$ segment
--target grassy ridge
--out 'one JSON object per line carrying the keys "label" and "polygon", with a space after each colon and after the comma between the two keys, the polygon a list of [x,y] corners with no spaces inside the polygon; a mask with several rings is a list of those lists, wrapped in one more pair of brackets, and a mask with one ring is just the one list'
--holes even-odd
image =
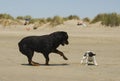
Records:
{"label": "grassy ridge", "polygon": [[[49,25],[53,27],[61,24],[64,24],[64,21],[75,19],[76,20],[80,20],[80,17],[76,15],[71,15],[67,17],[55,16],[51,18],[52,17],[44,18],[33,18],[30,16],[29,15],[25,16],[19,16],[15,18],[10,15],[5,13],[6,14],[0,14],[0,24],[2,24],[4,26],[14,25],[15,23],[15,25],[18,24],[24,24],[20,21],[25,21],[25,19],[29,19],[29,21],[30,19],[29,24],[35,24],[35,27],[37,27],[47,23],[49,23]],[[91,20],[87,17],[82,19],[84,22],[88,22],[92,24],[92,23],[101,22],[101,24],[106,26],[115,27],[120,25],[120,14],[114,13],[101,13],[103,14],[99,14],[96,16]]]}
{"label": "grassy ridge", "polygon": [[91,22],[91,23],[95,23],[101,21],[101,24],[107,26],[113,27],[118,26],[120,25],[120,14],[115,13],[111,13],[107,14],[105,13],[103,14],[98,14]]}

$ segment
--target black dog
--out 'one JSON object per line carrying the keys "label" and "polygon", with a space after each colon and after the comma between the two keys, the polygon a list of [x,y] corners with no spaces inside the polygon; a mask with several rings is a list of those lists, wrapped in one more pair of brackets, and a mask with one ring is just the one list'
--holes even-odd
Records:
{"label": "black dog", "polygon": [[69,59],[63,54],[64,53],[60,51],[56,48],[60,45],[63,45],[63,47],[66,43],[66,45],[69,44],[68,40],[68,36],[67,32],[61,31],[57,31],[59,32],[55,32],[48,35],[38,36],[29,36],[24,38],[18,43],[19,49],[19,50],[22,54],[26,55],[28,59],[29,65],[39,65],[39,63],[33,62],[32,59],[33,56],[35,51],[38,52],[42,53],[44,56],[46,60],[46,63],[44,64],[48,65],[49,63],[49,54],[52,53],[56,53],[62,56],[63,56],[64,59],[67,60]]}

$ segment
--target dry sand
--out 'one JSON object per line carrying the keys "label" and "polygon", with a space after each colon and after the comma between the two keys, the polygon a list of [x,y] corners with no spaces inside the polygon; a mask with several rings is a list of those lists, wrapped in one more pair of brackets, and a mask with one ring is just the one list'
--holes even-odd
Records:
{"label": "dry sand", "polygon": [[[2,29],[4,28],[0,27],[0,81],[120,81],[120,27],[114,28],[108,28],[99,26],[99,24],[95,25],[91,25],[87,27],[76,26],[75,22],[66,22],[65,25],[61,25],[54,28],[45,27],[45,28],[42,27],[37,30],[34,30],[26,31],[24,27],[20,26],[19,26],[8,28]],[[68,61],[63,60],[63,58],[56,54],[51,54],[50,57],[50,66],[47,66],[43,65],[45,62],[45,60],[42,54],[36,53],[35,54],[33,58],[33,60],[40,63],[41,65],[39,66],[28,66],[27,63],[27,58],[21,54],[18,50],[18,46],[17,45],[20,40],[24,37],[30,35],[39,35],[48,34],[55,31],[59,31],[57,30],[63,30],[68,32],[69,36],[69,40],[70,44],[67,46],[60,46],[58,49],[64,52],[65,54],[69,59]],[[80,62],[81,58],[85,51],[87,51],[88,50],[93,51],[97,54],[96,59],[99,65],[97,66],[89,66],[81,65]]]}

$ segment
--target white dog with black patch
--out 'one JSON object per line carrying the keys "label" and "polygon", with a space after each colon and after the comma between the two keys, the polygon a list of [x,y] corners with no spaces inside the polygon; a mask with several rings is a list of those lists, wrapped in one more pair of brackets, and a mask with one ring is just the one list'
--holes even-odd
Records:
{"label": "white dog with black patch", "polygon": [[93,64],[94,65],[98,65],[96,61],[96,57],[95,59],[96,54],[92,53],[94,52],[88,51],[86,52],[85,53],[81,61],[81,64],[85,63],[87,65],[91,64],[92,62]]}

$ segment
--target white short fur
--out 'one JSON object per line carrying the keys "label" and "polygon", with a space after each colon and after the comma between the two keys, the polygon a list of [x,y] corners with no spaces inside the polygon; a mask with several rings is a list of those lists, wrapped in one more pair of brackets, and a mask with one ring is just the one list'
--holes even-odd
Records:
{"label": "white short fur", "polygon": [[[89,63],[93,63],[94,65],[98,65],[96,61],[95,55],[97,54],[92,53],[94,52],[88,51],[84,53],[86,54],[83,55],[82,61],[81,59],[81,64],[85,63],[87,66]],[[94,54],[91,56],[89,56],[90,53]]]}

